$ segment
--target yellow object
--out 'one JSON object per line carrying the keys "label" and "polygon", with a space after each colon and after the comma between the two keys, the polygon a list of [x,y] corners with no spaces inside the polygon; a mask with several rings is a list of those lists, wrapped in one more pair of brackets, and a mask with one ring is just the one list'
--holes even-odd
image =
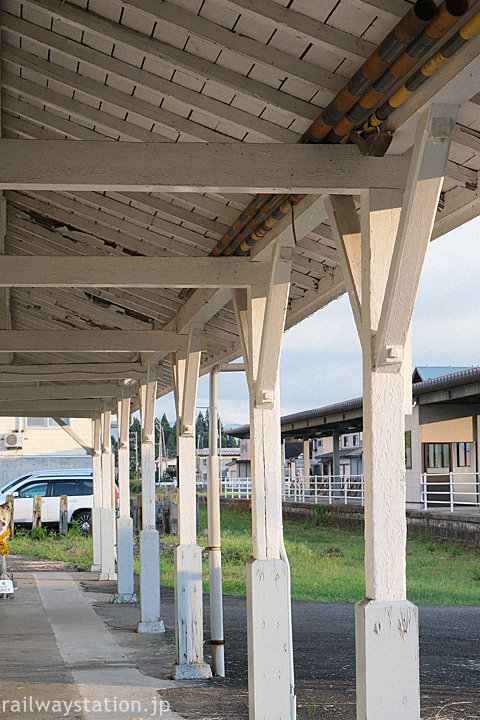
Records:
{"label": "yellow object", "polygon": [[480,12],[474,15],[459,31],[461,36],[464,40],[468,40],[475,36],[480,30]]}
{"label": "yellow object", "polygon": [[6,528],[4,532],[0,535],[0,555],[4,556],[9,554],[9,549],[6,541],[10,535],[10,529]]}

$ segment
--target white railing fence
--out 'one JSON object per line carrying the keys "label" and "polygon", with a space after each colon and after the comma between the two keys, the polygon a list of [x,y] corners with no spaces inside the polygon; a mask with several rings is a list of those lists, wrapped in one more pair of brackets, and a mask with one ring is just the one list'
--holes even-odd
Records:
{"label": "white railing fence", "polygon": [[[317,475],[307,477],[301,476],[285,477],[283,487],[283,499],[303,503],[327,504],[364,505],[364,475]],[[421,495],[420,502],[424,509],[448,508],[453,512],[456,507],[480,507],[480,473],[451,472],[444,474],[422,473],[421,478]],[[229,498],[251,499],[252,489],[250,476],[240,478],[221,478],[221,496]],[[196,485],[199,491],[206,492],[207,481],[199,480]],[[169,483],[159,483],[166,487],[176,487],[176,481]]]}
{"label": "white railing fence", "polygon": [[[364,501],[363,476],[359,475],[351,476],[311,476],[307,478],[300,476],[284,478],[283,499],[305,503],[326,503],[331,504],[335,503],[363,505]],[[222,497],[243,498],[247,499],[251,497],[251,478],[246,478],[222,479],[221,490]]]}
{"label": "white railing fence", "polygon": [[421,501],[424,509],[433,508],[437,506],[449,507],[453,513],[455,507],[468,506],[480,507],[479,494],[479,486],[480,480],[479,473],[459,472],[450,472],[445,474],[423,473],[421,477]]}

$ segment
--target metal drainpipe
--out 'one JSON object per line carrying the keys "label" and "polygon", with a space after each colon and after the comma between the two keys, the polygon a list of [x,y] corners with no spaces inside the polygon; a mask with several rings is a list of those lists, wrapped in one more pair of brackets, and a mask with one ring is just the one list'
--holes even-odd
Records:
{"label": "metal drainpipe", "polygon": [[225,677],[223,611],[221,549],[220,504],[220,486],[219,459],[217,450],[218,438],[217,420],[218,414],[218,373],[220,369],[217,365],[210,373],[209,400],[209,452],[207,470],[207,499],[209,558],[210,614],[212,657],[212,667],[214,674],[221,677]]}
{"label": "metal drainpipe", "polygon": [[290,565],[286,551],[284,542],[283,523],[280,529],[280,557],[285,562],[287,567],[288,587],[288,623],[289,645],[288,651],[289,655],[289,670],[290,692],[290,720],[296,720],[297,716],[296,707],[295,680],[294,673],[293,639],[292,618],[291,589],[291,578]]}

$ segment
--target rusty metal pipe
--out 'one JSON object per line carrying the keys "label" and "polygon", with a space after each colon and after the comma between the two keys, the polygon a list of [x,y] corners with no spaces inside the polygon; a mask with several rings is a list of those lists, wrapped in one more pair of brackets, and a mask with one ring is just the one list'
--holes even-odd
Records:
{"label": "rusty metal pipe", "polygon": [[[432,19],[438,10],[434,0],[418,0],[415,4],[398,23],[335,98],[322,112],[298,142],[312,143],[321,142],[332,128],[358,100],[373,82],[381,76],[391,63],[395,61]],[[252,246],[268,233],[277,222],[297,203],[305,196],[302,195],[273,195],[267,201],[275,209],[253,230],[250,224],[269,196],[257,195],[249,204],[223,236],[210,255],[217,256],[227,254],[248,254]],[[184,290],[180,293],[180,297],[189,297],[193,291]],[[248,223],[248,235],[245,230]]]}
{"label": "rusty metal pipe", "polygon": [[[374,80],[378,78],[390,63],[394,61],[435,15],[437,7],[433,0],[418,0],[387,36],[338,95],[314,122],[298,142],[319,142],[335,124],[339,118],[336,114],[336,101],[345,106],[341,116],[352,106]],[[248,219],[232,238],[233,225],[227,232],[212,253],[213,255],[238,253],[238,248],[250,246],[250,241],[255,242],[254,233],[250,234],[249,239],[245,239],[243,232]],[[326,132],[316,140],[317,128],[324,123]],[[282,205],[288,195],[277,195],[277,206]],[[331,124],[327,126],[322,118],[327,114],[327,118],[333,112]],[[253,202],[258,210],[257,195],[241,215],[248,211]],[[240,216],[234,224],[239,226]],[[237,233],[242,233],[242,237],[237,239]],[[260,232],[264,233],[267,228],[262,228]],[[229,248],[232,243],[235,249]]]}
{"label": "rusty metal pipe", "polygon": [[393,62],[378,80],[374,82],[362,97],[336,125],[326,137],[326,143],[338,143],[349,134],[352,129],[364,120],[368,113],[379,101],[383,99],[401,77],[407,74],[428,51],[458,22],[460,17],[465,14],[468,9],[468,0],[445,0],[436,16],[408,47],[397,60]]}
{"label": "rusty metal pipe", "polygon": [[391,63],[395,61],[433,18],[437,11],[437,7],[433,0],[418,0],[415,4],[399,22],[380,44],[332,101],[322,112],[303,135],[300,142],[309,143],[317,143],[322,141],[330,131],[364,94],[371,84],[377,80],[385,71]]}
{"label": "rusty metal pipe", "polygon": [[463,46],[480,31],[480,12],[478,12],[453,35],[433,57],[423,64],[421,68],[410,77],[404,85],[400,88],[386,101],[381,105],[359,129],[361,133],[367,134],[373,132],[387,119],[394,110],[405,102],[416,90]]}

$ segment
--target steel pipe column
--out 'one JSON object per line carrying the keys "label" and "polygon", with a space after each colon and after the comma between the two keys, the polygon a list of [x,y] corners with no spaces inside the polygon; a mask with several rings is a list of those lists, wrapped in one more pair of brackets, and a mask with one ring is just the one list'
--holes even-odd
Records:
{"label": "steel pipe column", "polygon": [[207,464],[207,502],[208,524],[209,566],[210,607],[210,626],[212,649],[212,668],[214,675],[225,677],[223,611],[222,580],[222,559],[220,513],[220,480],[218,447],[218,368],[214,368],[210,374],[209,399],[209,454]]}

